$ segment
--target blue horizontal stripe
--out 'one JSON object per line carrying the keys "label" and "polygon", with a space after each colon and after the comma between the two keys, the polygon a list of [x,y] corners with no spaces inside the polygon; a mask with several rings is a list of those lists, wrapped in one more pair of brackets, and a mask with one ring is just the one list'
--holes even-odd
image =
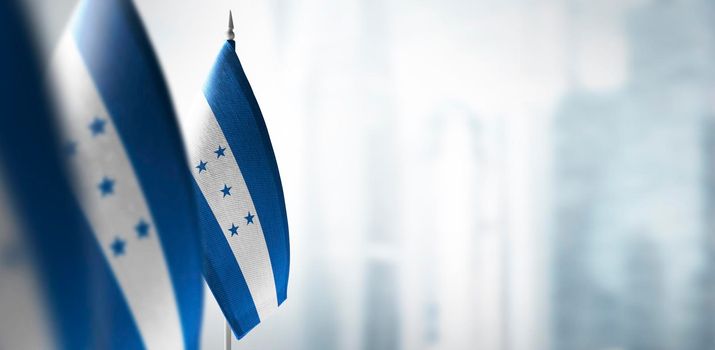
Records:
{"label": "blue horizontal stripe", "polygon": [[132,313],[116,279],[96,237],[90,230],[89,223],[85,223],[85,229],[81,231],[82,245],[88,247],[86,263],[90,272],[88,282],[91,286],[88,299],[91,303],[91,310],[92,314],[90,328],[91,333],[94,338],[89,348],[96,349],[145,349],[143,341]]}
{"label": "blue horizontal stripe", "polygon": [[256,308],[242,272],[224,235],[198,185],[194,181],[194,190],[200,214],[200,222],[204,237],[203,241],[204,257],[204,272],[206,280],[220,307],[239,340],[260,322]]}

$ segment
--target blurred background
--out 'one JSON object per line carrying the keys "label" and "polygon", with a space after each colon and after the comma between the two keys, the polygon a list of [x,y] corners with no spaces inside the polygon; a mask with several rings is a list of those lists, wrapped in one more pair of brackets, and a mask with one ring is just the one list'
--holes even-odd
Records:
{"label": "blurred background", "polygon": [[[135,0],[159,57],[183,124],[224,40],[229,8],[233,10],[237,26],[237,49],[263,111],[273,141],[285,189],[291,232],[292,261],[288,300],[277,314],[234,345],[234,349],[385,349],[603,350],[715,349],[715,3],[706,0],[227,0]],[[73,0],[26,0],[48,60],[77,2]],[[221,349],[224,321],[208,290],[202,341],[205,349]]]}

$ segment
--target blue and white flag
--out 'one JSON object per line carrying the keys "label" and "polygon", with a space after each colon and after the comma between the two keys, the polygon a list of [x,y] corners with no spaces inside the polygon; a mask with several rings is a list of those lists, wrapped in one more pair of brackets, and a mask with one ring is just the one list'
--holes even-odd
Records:
{"label": "blue and white flag", "polygon": [[289,249],[288,228],[283,190],[272,146],[260,109],[235,51],[235,41],[229,40],[224,45],[205,85],[191,122],[200,127],[193,138],[188,138],[187,143],[194,179],[204,243],[204,276],[231,327],[239,339],[278,308],[286,300],[289,269]]}
{"label": "blue and white flag", "polygon": [[38,58],[18,3],[14,0],[2,0],[0,4],[0,47],[4,48],[0,60],[0,154],[0,349],[88,349],[92,333],[87,331],[91,314],[86,291],[87,271],[82,241],[77,239],[81,221],[60,158],[51,104],[46,92]]}
{"label": "blue and white flag", "polygon": [[99,334],[93,348],[114,349],[198,349],[202,299],[201,257],[195,204],[191,188],[191,178],[186,172],[185,157],[172,105],[158,64],[138,14],[130,0],[82,0],[58,47],[50,70],[60,112],[66,157],[73,180],[73,188],[88,227],[87,238],[94,242],[91,261],[85,262],[93,268],[91,297],[96,326],[89,331]]}

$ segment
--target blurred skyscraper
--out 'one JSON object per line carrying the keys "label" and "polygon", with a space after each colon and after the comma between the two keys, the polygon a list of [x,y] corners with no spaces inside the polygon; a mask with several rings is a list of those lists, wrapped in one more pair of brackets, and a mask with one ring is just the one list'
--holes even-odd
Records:
{"label": "blurred skyscraper", "polygon": [[[713,331],[702,327],[704,314],[713,314],[704,295],[712,295],[712,287],[702,283],[712,279],[709,252],[702,248],[712,241],[712,224],[708,219],[707,176],[713,152],[706,146],[711,130],[704,132],[712,116],[713,73],[715,69],[712,4],[708,1],[658,1],[645,2],[633,9],[625,24],[629,62],[625,86],[611,91],[591,92],[575,83],[571,91],[563,100],[554,120],[554,179],[552,313],[552,343],[555,349],[573,350],[614,348],[635,349],[709,349]],[[577,17],[589,9],[584,3],[572,15]]]}
{"label": "blurred skyscraper", "polygon": [[362,348],[366,350],[400,350],[400,318],[399,291],[400,281],[398,271],[401,253],[400,246],[400,205],[399,186],[400,166],[396,138],[395,96],[390,87],[394,85],[389,49],[392,44],[392,35],[389,24],[390,13],[387,4],[380,0],[360,0],[357,9],[360,17],[358,37],[356,41],[358,56],[358,86],[356,90],[361,111],[366,123],[365,138],[369,140],[365,144],[366,165],[364,172],[366,194],[366,221],[365,292],[363,308],[365,315],[363,321],[364,332]]}

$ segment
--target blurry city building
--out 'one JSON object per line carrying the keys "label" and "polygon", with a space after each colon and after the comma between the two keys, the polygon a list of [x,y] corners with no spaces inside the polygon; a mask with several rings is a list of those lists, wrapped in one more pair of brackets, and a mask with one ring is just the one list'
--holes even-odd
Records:
{"label": "blurry city building", "polygon": [[[712,99],[715,56],[713,30],[713,5],[707,1],[650,1],[634,6],[626,17],[625,30],[629,63],[625,85],[611,91],[590,91],[576,82],[562,101],[554,121],[553,219],[552,300],[552,343],[554,349],[708,349],[713,347],[713,331],[706,326],[712,313],[712,223],[710,219],[711,199],[707,198],[712,164]],[[573,15],[577,18],[590,9],[582,3]]]}

